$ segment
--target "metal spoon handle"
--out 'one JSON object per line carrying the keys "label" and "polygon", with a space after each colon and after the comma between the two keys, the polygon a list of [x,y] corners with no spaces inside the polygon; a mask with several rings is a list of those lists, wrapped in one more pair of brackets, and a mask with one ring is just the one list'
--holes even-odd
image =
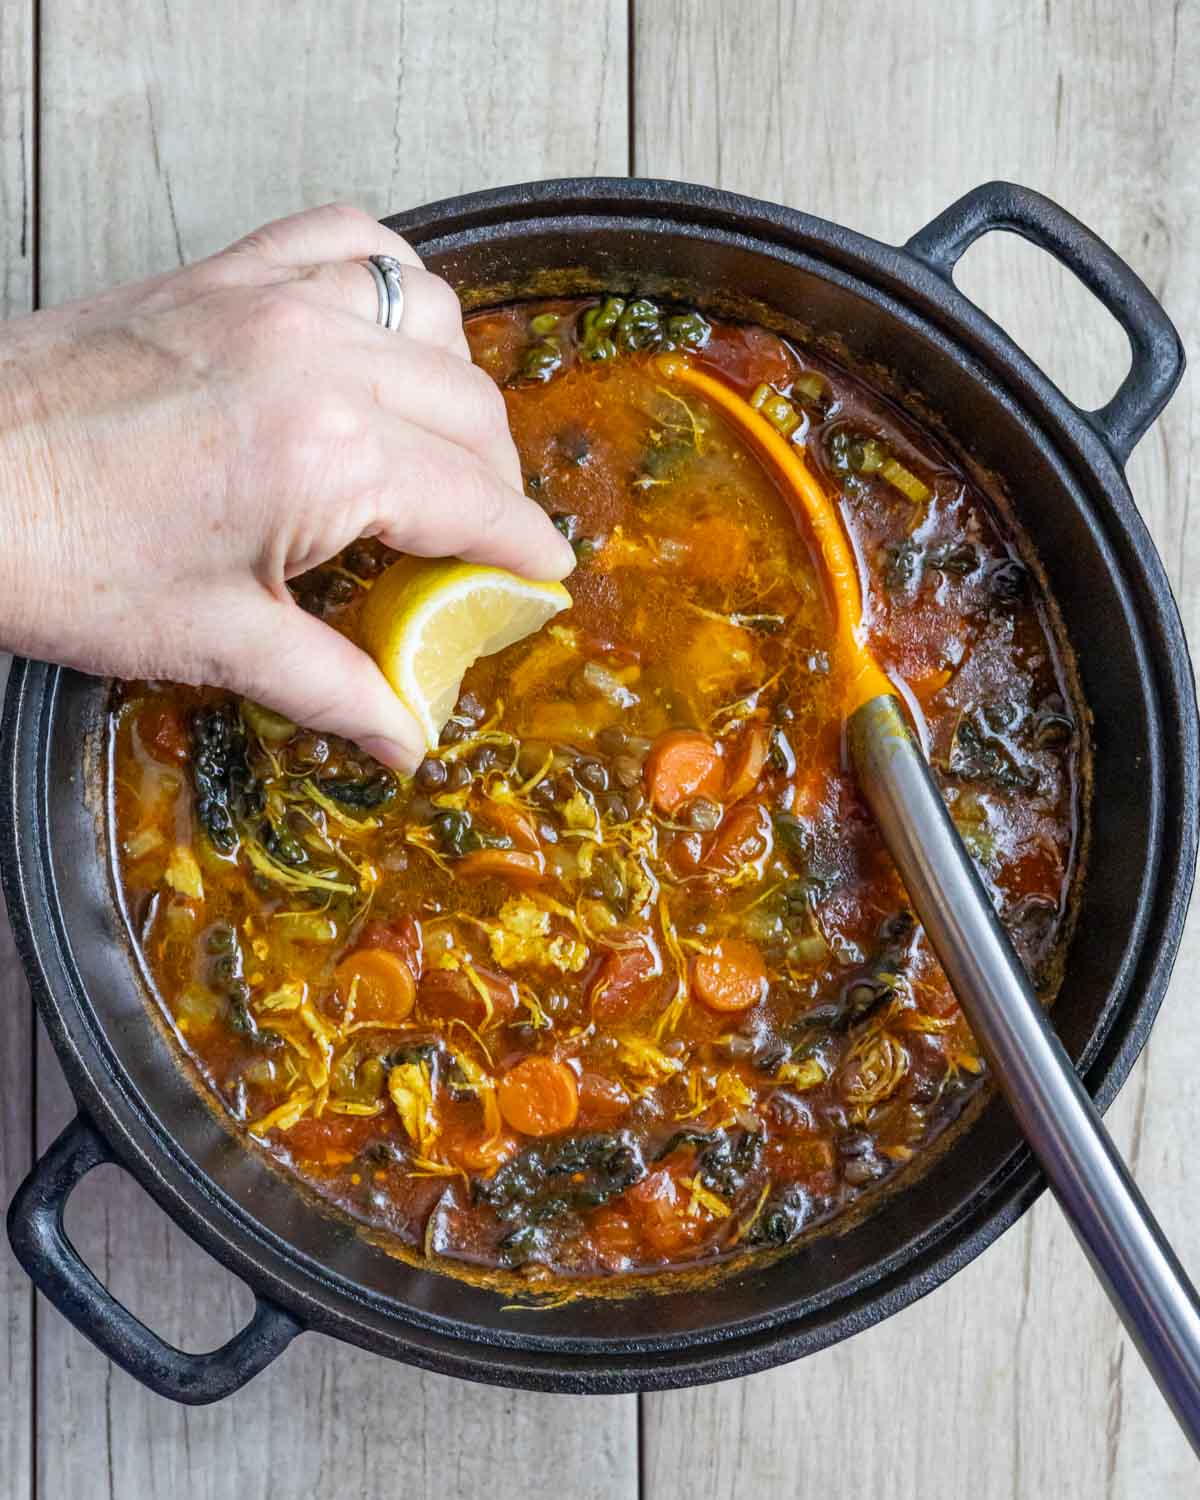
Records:
{"label": "metal spoon handle", "polygon": [[1194,1449],[1200,1454],[1200,1300],[1122,1161],[1034,993],[944,805],[938,789],[894,696],[880,696],[868,701],[848,719],[850,750],[863,792],[937,956],[1023,1132],[1106,1291]]}

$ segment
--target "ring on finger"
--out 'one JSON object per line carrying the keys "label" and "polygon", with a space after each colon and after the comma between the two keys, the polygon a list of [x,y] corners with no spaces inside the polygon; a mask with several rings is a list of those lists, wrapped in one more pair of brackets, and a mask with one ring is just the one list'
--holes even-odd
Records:
{"label": "ring on finger", "polygon": [[368,257],[364,263],[375,280],[378,299],[377,321],[380,326],[391,331],[398,330],[403,316],[405,298],[402,279],[404,268],[400,261],[390,255],[379,254]]}

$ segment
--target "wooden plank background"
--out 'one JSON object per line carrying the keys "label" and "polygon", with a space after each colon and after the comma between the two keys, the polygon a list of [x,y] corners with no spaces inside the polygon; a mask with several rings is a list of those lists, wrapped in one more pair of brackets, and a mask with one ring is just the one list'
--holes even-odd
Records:
{"label": "wooden plank background", "polygon": [[[1196,0],[967,0],[934,9],[918,0],[844,0],[840,5],[709,0],[294,0],[286,5],[145,0],[98,8],[87,0],[0,0],[0,313],[8,317],[199,256],[269,217],[337,196],[382,213],[447,193],[550,174],[635,172],[700,180],[797,205],[886,239],[901,240],[964,189],[995,175],[1030,183],[1075,209],[1143,273],[1195,348],[1200,342],[1199,32]],[[643,1398],[584,1399],[504,1392],[423,1375],[309,1335],[233,1402],[190,1412],[143,1393],[31,1294],[5,1247],[0,1257],[6,1385],[0,1405],[0,1497],[202,1500],[502,1494],[668,1500],[871,1494],[895,1500],[1030,1497],[1180,1500],[1196,1492],[1196,1466],[1050,1203],[1044,1201],[982,1259],[921,1304],[860,1338],[791,1368],[725,1385]],[[113,1168],[94,1174],[73,1202],[68,1225],[99,1274],[163,1335],[201,1349],[230,1336],[249,1299]],[[1109,1119],[1186,1262],[1200,1270],[1194,1055],[1200,1043],[1200,922],[1193,921],[1160,1024]],[[967,254],[958,281],[1006,324],[1075,399],[1098,404],[1117,385],[1127,356],[1117,328],[1053,262],[1010,236],[994,236]],[[1196,378],[1190,376],[1130,465],[1135,492],[1161,546],[1192,638],[1200,638],[1200,548],[1187,526],[1200,445]],[[0,1180],[7,1192],[71,1107],[51,1052],[35,1038],[7,933],[0,931]]]}

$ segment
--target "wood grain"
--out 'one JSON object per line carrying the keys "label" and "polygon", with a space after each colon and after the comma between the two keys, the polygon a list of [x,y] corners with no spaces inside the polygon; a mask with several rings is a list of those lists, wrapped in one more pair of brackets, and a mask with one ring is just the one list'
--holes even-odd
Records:
{"label": "wood grain", "polygon": [[[20,316],[32,310],[34,294],[34,112],[33,65],[34,7],[31,0],[0,0],[0,320]],[[0,1488],[13,1497],[32,1495],[32,1402],[33,1292],[5,1241],[0,1246],[0,1413]],[[32,1102],[30,1086],[33,1039],[32,1006],[0,901],[0,1015],[4,1016],[0,1047],[0,1191],[5,1205],[28,1170],[32,1159]],[[0,698],[8,675],[9,657],[0,649]]]}
{"label": "wood grain", "polygon": [[[623,172],[627,159],[625,3],[573,0],[253,5],[41,0],[41,294],[51,303],[204,254],[259,221],[335,196],[381,212],[462,189],[560,172]],[[916,0],[865,0],[825,7],[770,0],[642,0],[635,6],[636,168],[776,198],[897,241],[974,183],[1001,175],[1039,187],[1078,211],[1146,276],[1194,346],[1200,333],[1197,29],[1189,0],[973,0],[934,9]],[[655,1499],[834,1494],[937,1500],[953,1495],[1173,1500],[1195,1491],[1195,1466],[1050,1204],[1042,1204],[971,1269],[900,1318],[802,1365],[731,1385],[645,1399],[642,1491]],[[39,1303],[36,1367],[30,1355],[30,1291],[8,1256],[0,1265],[7,1385],[0,1411],[0,1493],[33,1494],[30,1397],[36,1388],[38,1495],[275,1500],[324,1494],[631,1496],[639,1487],[633,1401],[517,1396],[426,1376],[308,1336],[232,1404],[189,1412],[149,1398]],[[167,1337],[196,1349],[225,1339],[246,1314],[247,1296],[114,1170],[94,1174],[71,1206],[69,1229],[112,1288]],[[1193,1269],[1200,1265],[1194,1165],[1184,1156],[1200,1122],[1190,1064],[1200,1033],[1191,994],[1200,978],[1200,931],[1194,921],[1154,1040],[1110,1117],[1164,1223]],[[1105,400],[1123,370],[1123,338],[1059,267],[1009,236],[994,236],[967,254],[958,278],[1084,404]],[[0,313],[22,313],[33,298],[32,0],[0,0]],[[1200,429],[1196,381],[1189,379],[1130,465],[1133,484],[1166,558],[1190,632],[1200,626],[1200,544],[1189,535]],[[0,936],[0,997],[9,1014],[0,1061],[0,1171],[9,1190],[29,1160],[28,1007],[4,931]],[[44,1145],[71,1109],[46,1044],[40,1053],[39,1132]]]}
{"label": "wood grain", "polygon": [[[935,8],[914,0],[867,0],[842,7],[683,0],[638,6],[635,42],[637,172],[699,180],[784,202],[898,242],[971,185],[999,176],[1030,184],[1074,209],[1140,271],[1177,319],[1186,344],[1200,341],[1197,259],[1200,201],[1194,167],[1200,136],[1195,8],[1108,0],[976,0]],[[1092,1279],[1053,1203],[1044,1201],[984,1257],[924,1302],[862,1337],[794,1367],[731,1385],[645,1399],[643,1467],[649,1499],[881,1493],[893,1500],[1022,1497],[1180,1500],[1195,1493],[1196,1463]],[[1195,917],[1155,1037],[1109,1119],[1183,1260],[1200,1272],[1194,1136],[1200,1125],[1200,1099],[1186,1076],[1200,1043],[1200,1013],[1191,1000],[1200,971],[1200,926]],[[957,278],[1084,405],[1107,400],[1129,362],[1117,325],[1053,261],[1008,235],[993,235],[967,254]],[[1143,442],[1131,466],[1132,485],[1166,558],[1193,640],[1200,620],[1200,556],[1189,525],[1200,433],[1196,377],[1188,377],[1165,417]]]}
{"label": "wood grain", "polygon": [[[615,0],[536,0],[532,3],[299,3],[268,7],[234,3],[139,3],[97,8],[87,0],[42,0],[42,262],[45,301],[53,303],[203,255],[267,219],[336,197],[352,200],[379,214],[467,188],[570,171],[621,172],[627,163],[626,5]],[[589,1402],[514,1394],[426,1376],[309,1335],[235,1401],[199,1411],[168,1406],[115,1370],[42,1303],[37,1364],[38,1494],[67,1497],[280,1500],[317,1495],[474,1497],[494,1485],[527,1496],[623,1497],[636,1491],[636,1404],[632,1398]],[[213,1347],[246,1317],[246,1292],[195,1247],[114,1168],[94,1174],[72,1202],[67,1227],[112,1290],[166,1337],[191,1348]],[[44,1145],[72,1108],[48,1047],[42,1043],[39,1136]]]}

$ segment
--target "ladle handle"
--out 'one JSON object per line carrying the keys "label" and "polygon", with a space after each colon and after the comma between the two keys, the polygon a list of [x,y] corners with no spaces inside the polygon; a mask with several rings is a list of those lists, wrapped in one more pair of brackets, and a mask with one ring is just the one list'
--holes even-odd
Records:
{"label": "ladle handle", "polygon": [[1200,1300],[1128,1172],[1044,1012],[956,830],[895,697],[871,698],[850,717],[848,729],[851,752],[862,790],[931,943],[1023,1133],[1126,1328],[1198,1455],[1200,1451]]}

